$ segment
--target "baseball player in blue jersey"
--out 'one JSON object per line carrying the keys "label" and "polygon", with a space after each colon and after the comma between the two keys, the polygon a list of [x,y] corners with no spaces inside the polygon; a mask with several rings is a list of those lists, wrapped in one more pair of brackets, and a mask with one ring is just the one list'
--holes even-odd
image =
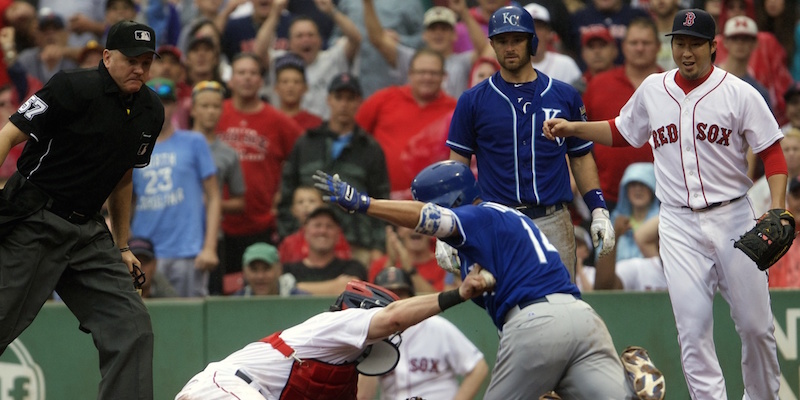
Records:
{"label": "baseball player in blue jersey", "polygon": [[601,256],[609,252],[614,245],[615,235],[601,190],[595,162],[591,153],[593,142],[572,138],[548,143],[542,132],[542,121],[558,116],[568,120],[586,120],[584,107],[579,93],[569,84],[552,79],[531,66],[531,58],[538,44],[532,17],[525,9],[517,6],[508,6],[496,10],[489,22],[489,37],[502,70],[463,94],[459,99],[451,122],[447,144],[451,149],[450,159],[469,164],[472,154],[476,156],[479,179],[478,183],[484,200],[503,204],[516,209],[533,219],[557,249],[573,280],[576,261],[574,236],[570,216],[565,205],[574,199],[570,183],[570,166],[579,190],[592,213],[591,235],[596,249],[602,238]]}
{"label": "baseball player in blue jersey", "polygon": [[[419,173],[412,183],[412,193],[416,201],[400,201],[372,199],[338,178],[319,171],[314,177],[326,200],[337,204],[351,212],[359,212],[436,237],[458,249],[461,277],[478,270],[492,290],[473,300],[488,312],[501,335],[497,358],[485,399],[526,399],[537,398],[553,390],[565,398],[594,399],[664,399],[664,379],[642,348],[627,348],[621,364],[605,324],[586,302],[581,301],[579,290],[570,280],[556,249],[531,219],[517,210],[492,202],[481,202],[475,178],[465,164],[450,160],[433,164]],[[465,301],[454,292],[443,292],[439,301],[444,303]],[[632,381],[626,383],[623,363]]]}

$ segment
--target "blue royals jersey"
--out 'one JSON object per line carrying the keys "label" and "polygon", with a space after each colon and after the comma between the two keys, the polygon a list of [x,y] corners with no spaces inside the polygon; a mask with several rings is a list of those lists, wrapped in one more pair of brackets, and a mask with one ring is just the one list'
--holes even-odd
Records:
{"label": "blue royals jersey", "polygon": [[502,329],[506,313],[512,308],[522,302],[534,300],[555,293],[565,293],[580,296],[579,288],[571,282],[569,274],[561,261],[557,250],[540,231],[533,221],[518,211],[496,203],[485,202],[476,206],[468,205],[452,209],[456,216],[457,226],[461,236],[441,239],[458,250],[461,263],[462,280],[476,263],[493,274],[497,280],[493,291],[475,299],[476,303],[487,310],[498,329]]}
{"label": "blue royals jersey", "polygon": [[558,117],[573,121],[586,120],[584,106],[579,93],[571,86],[558,80],[554,80],[537,70],[538,78],[532,82],[515,84],[504,81],[499,72],[464,93],[459,99],[451,121],[447,145],[454,151],[466,157],[475,154],[479,173],[478,181],[482,199],[508,205],[528,204],[551,205],[561,202],[569,202],[573,199],[565,155],[582,156],[591,151],[594,143],[574,138],[550,140],[543,135],[543,122],[547,119]]}

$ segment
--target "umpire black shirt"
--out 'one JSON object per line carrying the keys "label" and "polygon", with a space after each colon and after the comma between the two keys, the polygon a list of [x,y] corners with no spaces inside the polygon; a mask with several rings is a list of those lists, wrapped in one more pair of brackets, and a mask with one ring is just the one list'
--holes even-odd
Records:
{"label": "umpire black shirt", "polygon": [[10,118],[11,122],[30,137],[17,163],[18,171],[31,182],[46,192],[61,206],[89,215],[97,212],[125,173],[132,167],[140,168],[147,165],[164,121],[164,109],[156,94],[146,86],[126,100],[101,60],[97,69],[84,69],[59,72],[40,90],[26,101]]}

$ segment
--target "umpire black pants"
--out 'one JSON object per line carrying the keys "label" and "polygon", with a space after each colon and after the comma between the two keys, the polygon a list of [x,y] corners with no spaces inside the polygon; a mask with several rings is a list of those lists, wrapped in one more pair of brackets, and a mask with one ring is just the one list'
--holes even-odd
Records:
{"label": "umpire black pants", "polygon": [[98,350],[101,376],[98,399],[153,399],[153,378],[152,374],[153,336],[150,318],[142,299],[134,289],[132,279],[104,222],[99,216],[81,224],[74,224],[44,209],[39,210],[17,222],[8,235],[0,238],[0,355],[29,326],[54,289],[78,320],[82,330],[90,333]]}

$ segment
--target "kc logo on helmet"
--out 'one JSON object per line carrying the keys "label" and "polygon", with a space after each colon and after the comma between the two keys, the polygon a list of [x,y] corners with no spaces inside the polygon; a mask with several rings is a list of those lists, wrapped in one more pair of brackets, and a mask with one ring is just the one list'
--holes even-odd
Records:
{"label": "kc logo on helmet", "polygon": [[693,26],[695,21],[696,16],[695,13],[690,11],[691,12],[687,12],[685,20],[683,23],[684,26]]}
{"label": "kc logo on helmet", "polygon": [[141,41],[151,41],[151,39],[150,32],[142,30],[138,30],[134,32],[135,39]]}
{"label": "kc logo on helmet", "polygon": [[504,24],[508,24],[516,26],[520,25],[519,24],[519,15],[515,15],[508,13],[503,13],[503,20]]}

